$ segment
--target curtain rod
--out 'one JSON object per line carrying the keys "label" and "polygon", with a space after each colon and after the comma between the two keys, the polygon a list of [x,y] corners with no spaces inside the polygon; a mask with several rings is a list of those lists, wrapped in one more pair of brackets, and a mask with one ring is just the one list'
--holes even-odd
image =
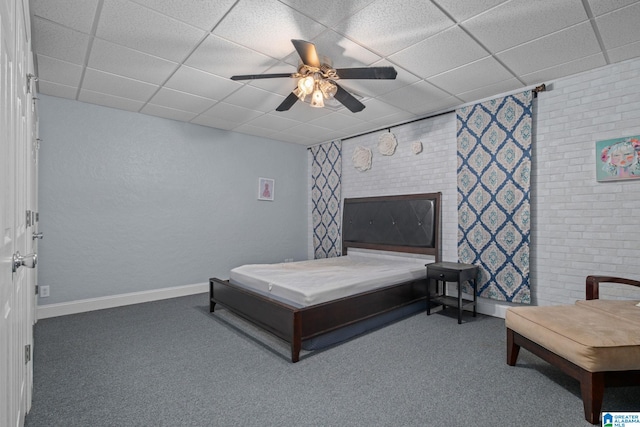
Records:
{"label": "curtain rod", "polygon": [[343,141],[378,132],[385,130],[389,131],[393,128],[410,124],[416,122],[433,118],[443,115],[449,114],[455,112],[455,110],[446,111],[428,116],[411,120],[409,121],[390,126],[385,127],[355,135],[340,139]]}
{"label": "curtain rod", "polygon": [[[420,121],[438,117],[442,115],[449,114],[454,112],[457,110],[453,110],[445,111],[428,116],[415,119],[405,122],[390,126],[379,128],[375,130],[369,131],[355,135],[343,138],[340,140],[343,141],[367,135],[385,130],[391,131],[392,128],[398,127],[413,123]],[[531,90],[534,98],[537,98],[537,93],[546,91],[546,84],[542,83]],[[311,149],[311,146],[306,149]]]}

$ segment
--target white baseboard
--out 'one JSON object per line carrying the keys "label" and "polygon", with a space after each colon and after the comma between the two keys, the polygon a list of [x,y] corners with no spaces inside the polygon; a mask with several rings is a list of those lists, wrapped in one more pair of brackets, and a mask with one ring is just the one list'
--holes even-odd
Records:
{"label": "white baseboard", "polygon": [[505,318],[506,314],[506,310],[510,307],[516,306],[520,306],[521,304],[510,303],[502,301],[496,301],[483,298],[478,298],[477,308],[477,312],[482,314],[489,315],[494,317]]}
{"label": "white baseboard", "polygon": [[122,306],[178,297],[208,292],[209,290],[209,283],[202,283],[145,291],[101,297],[61,303],[42,305],[38,305],[36,311],[37,319],[42,319],[67,315]]}

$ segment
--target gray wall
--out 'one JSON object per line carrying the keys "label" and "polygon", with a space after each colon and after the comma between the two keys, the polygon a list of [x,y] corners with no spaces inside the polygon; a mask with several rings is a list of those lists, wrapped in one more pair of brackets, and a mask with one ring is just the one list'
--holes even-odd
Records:
{"label": "gray wall", "polygon": [[[40,138],[39,193],[40,230],[46,236],[39,244],[39,285],[49,285],[51,296],[39,304],[49,304],[207,282],[209,277],[227,278],[229,269],[240,264],[258,262],[280,262],[287,258],[307,259],[307,176],[306,147],[53,97],[39,95]],[[257,200],[259,177],[275,178],[275,198],[273,202]]]}

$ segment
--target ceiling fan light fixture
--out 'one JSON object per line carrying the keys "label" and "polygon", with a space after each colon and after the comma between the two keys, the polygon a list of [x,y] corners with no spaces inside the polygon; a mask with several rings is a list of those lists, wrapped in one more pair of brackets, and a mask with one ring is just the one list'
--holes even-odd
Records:
{"label": "ceiling fan light fixture", "polygon": [[337,92],[337,86],[332,82],[328,80],[321,80],[319,83],[319,87],[322,93],[326,99],[333,99],[333,98]]}
{"label": "ceiling fan light fixture", "polygon": [[296,87],[293,91],[293,93],[297,96],[300,101],[304,101],[306,94],[298,87]]}
{"label": "ceiling fan light fixture", "polygon": [[393,66],[383,67],[363,67],[341,68],[334,69],[330,60],[318,55],[314,44],[303,40],[291,39],[293,44],[300,58],[301,62],[296,73],[280,73],[237,75],[231,76],[231,80],[247,80],[289,77],[298,79],[295,88],[275,110],[281,112],[287,111],[298,101],[309,102],[312,107],[319,108],[325,107],[325,99],[328,107],[346,107],[349,111],[356,113],[363,110],[366,106],[351,93],[334,81],[340,79],[396,79],[397,73]]}
{"label": "ceiling fan light fixture", "polygon": [[302,77],[298,82],[298,88],[304,96],[302,96],[301,100],[305,96],[311,94],[314,90],[315,84],[315,80],[313,76],[309,75],[308,76]]}
{"label": "ceiling fan light fixture", "polygon": [[315,90],[312,95],[311,99],[310,104],[313,107],[319,108],[323,108],[324,106],[323,94],[319,87],[319,85],[317,85]]}

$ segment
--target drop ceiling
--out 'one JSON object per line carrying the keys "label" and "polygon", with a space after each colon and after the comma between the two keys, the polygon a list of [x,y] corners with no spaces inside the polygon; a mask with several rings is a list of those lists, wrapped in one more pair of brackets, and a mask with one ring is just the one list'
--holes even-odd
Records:
{"label": "drop ceiling", "polygon": [[[448,110],[458,106],[640,56],[640,0],[346,0],[342,1],[268,0],[30,0],[31,22],[39,93],[308,146],[388,127]],[[302,39],[314,43],[319,54],[331,58],[334,67],[394,66],[398,73],[396,80],[340,80],[340,84],[367,106],[362,112],[352,113],[339,104],[319,109],[299,101],[287,112],[274,111],[295,87],[296,80],[289,78],[231,81],[234,74],[295,73],[299,59],[290,39]]]}

